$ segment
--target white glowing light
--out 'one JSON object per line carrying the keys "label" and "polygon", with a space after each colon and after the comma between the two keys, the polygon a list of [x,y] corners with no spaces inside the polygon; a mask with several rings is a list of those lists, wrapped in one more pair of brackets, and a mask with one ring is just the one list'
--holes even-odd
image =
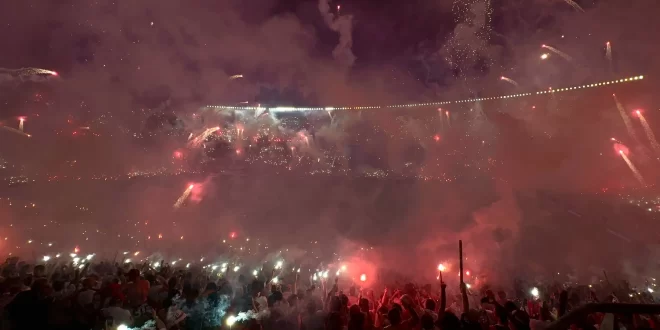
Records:
{"label": "white glowing light", "polygon": [[131,259],[127,259],[123,262],[126,263],[130,263],[131,261]]}
{"label": "white glowing light", "polygon": [[233,269],[234,272],[238,272],[240,270],[240,266],[235,266]]}
{"label": "white glowing light", "polygon": [[211,270],[214,270],[218,268],[218,266],[217,265],[213,265],[211,268],[213,269]]}
{"label": "white glowing light", "polygon": [[655,291],[653,289],[649,287],[648,289],[647,287],[647,289],[649,293],[653,293]]}
{"label": "white glowing light", "polygon": [[439,264],[438,269],[438,270],[442,272],[443,271],[445,271],[445,266],[443,264]]}
{"label": "white glowing light", "polygon": [[537,297],[539,296],[539,292],[538,288],[534,287],[534,289],[533,287],[531,291],[530,291],[532,296]]}
{"label": "white glowing light", "polygon": [[158,268],[159,266],[159,262],[155,262],[153,265],[153,268]]}
{"label": "white glowing light", "polygon": [[277,284],[279,281],[278,277],[274,277],[272,280],[273,283]]}
{"label": "white glowing light", "polygon": [[254,277],[258,276],[258,271],[256,270],[253,271],[253,276],[256,276]]}
{"label": "white glowing light", "polygon": [[55,257],[58,258],[61,256],[59,253],[58,254],[57,253]]}
{"label": "white glowing light", "polygon": [[232,327],[236,322],[236,317],[232,315],[231,315],[227,318],[226,323],[229,327]]}
{"label": "white glowing light", "polygon": [[95,256],[92,254],[90,254],[86,256],[86,260],[90,260]]}
{"label": "white glowing light", "polygon": [[71,258],[75,258],[77,255],[75,253],[71,253],[70,256]]}
{"label": "white glowing light", "polygon": [[189,268],[190,267],[190,263],[187,263],[186,266],[186,268]]}
{"label": "white glowing light", "polygon": [[346,271],[347,270],[347,266],[346,265],[342,265],[341,267],[341,271]]}
{"label": "white glowing light", "polygon": [[73,263],[74,265],[78,263],[79,263],[80,259],[81,258],[76,257],[74,258],[73,259]]}
{"label": "white glowing light", "polygon": [[48,261],[52,258],[51,257],[46,255],[46,256],[43,257],[43,261],[47,262]]}
{"label": "white glowing light", "polygon": [[117,329],[118,330],[127,330],[129,329],[127,325],[123,324],[122,324],[118,326]]}
{"label": "white glowing light", "polygon": [[283,264],[283,261],[279,260],[281,261],[277,261],[275,268],[278,269],[282,268]]}

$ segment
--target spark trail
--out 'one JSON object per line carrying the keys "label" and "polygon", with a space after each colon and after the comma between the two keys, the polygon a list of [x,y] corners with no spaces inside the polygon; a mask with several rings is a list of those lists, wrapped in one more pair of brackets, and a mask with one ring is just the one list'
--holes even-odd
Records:
{"label": "spark trail", "polygon": [[220,128],[220,127],[215,126],[217,127],[208,128],[203,132],[199,135],[193,138],[190,142],[190,146],[193,147],[198,147],[213,133],[221,129]]}
{"label": "spark trail", "polygon": [[656,153],[660,153],[660,145],[658,142],[652,129],[639,109],[638,111],[637,109],[636,114],[638,116],[647,136],[648,139],[652,147],[656,152]]}
{"label": "spark trail", "polygon": [[613,97],[616,103],[617,108],[627,129],[630,136],[638,143],[639,143],[638,137],[637,137],[633,127],[631,123],[630,118],[626,112],[623,106],[618,99],[614,93]]}
{"label": "spark trail", "polygon": [[21,135],[28,137],[31,137],[31,135],[25,133],[20,130],[14,128],[1,125],[0,124],[0,128],[3,129],[4,129],[13,133]]}
{"label": "spark trail", "polygon": [[517,87],[519,86],[517,82],[512,79],[509,78],[504,76],[501,76],[500,80],[505,81]]}
{"label": "spark trail", "polygon": [[24,81],[25,80],[33,80],[38,77],[43,77],[47,78],[60,76],[57,72],[50,70],[38,68],[26,68],[14,69],[0,68],[0,81],[5,80],[14,80],[16,79]]}
{"label": "spark trail", "polygon": [[185,202],[190,195],[194,187],[194,185],[192,184],[187,187],[187,188],[183,193],[177,200],[174,205],[174,208],[177,209]]}
{"label": "spark trail", "polygon": [[23,117],[19,117],[19,130],[22,132],[24,132],[24,126],[25,118]]}
{"label": "spark trail", "polygon": [[244,76],[241,74],[236,74],[238,75],[234,75],[230,77],[229,76],[229,80],[234,80],[239,78],[243,78]]}
{"label": "spark trail", "polygon": [[646,186],[645,180],[644,179],[641,174],[635,166],[630,160],[627,156],[623,150],[619,150],[619,153],[633,173],[636,179],[644,186]]}
{"label": "spark trail", "polygon": [[541,47],[547,49],[563,58],[568,61],[571,62],[573,61],[573,58],[567,54],[551,46],[545,45],[545,44]]}
{"label": "spark trail", "polygon": [[611,44],[608,40],[608,42],[606,42],[606,58],[610,67],[611,70],[612,66],[612,51]]}
{"label": "spark trail", "polygon": [[578,11],[583,13],[585,12],[583,8],[576,3],[575,1],[571,0],[564,0],[565,2]]}

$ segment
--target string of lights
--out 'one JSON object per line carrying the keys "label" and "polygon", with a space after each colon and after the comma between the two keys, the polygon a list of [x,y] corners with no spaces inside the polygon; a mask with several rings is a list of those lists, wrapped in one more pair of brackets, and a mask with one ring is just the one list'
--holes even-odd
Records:
{"label": "string of lights", "polygon": [[610,85],[637,81],[645,79],[643,75],[614,80],[555,89],[551,88],[547,90],[540,91],[506,95],[450,101],[445,101],[422,103],[401,104],[387,105],[355,106],[349,106],[335,107],[331,106],[321,107],[290,107],[278,106],[276,107],[246,106],[208,105],[203,108],[219,110],[252,110],[261,113],[267,110],[270,112],[293,112],[316,111],[356,110],[380,109],[391,108],[411,108],[437,106],[452,104],[486,101],[504,99],[525,97],[535,95],[559,93],[588,88],[600,87]]}

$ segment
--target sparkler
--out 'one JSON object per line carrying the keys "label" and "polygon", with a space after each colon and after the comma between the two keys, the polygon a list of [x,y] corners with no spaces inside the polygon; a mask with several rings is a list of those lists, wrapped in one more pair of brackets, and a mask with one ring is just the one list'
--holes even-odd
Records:
{"label": "sparkler", "polygon": [[[555,48],[544,44],[542,47],[543,48],[547,49],[556,54],[560,56],[571,63],[573,61],[572,57],[565,53]],[[542,54],[542,58],[543,60],[543,56]]]}
{"label": "sparkler", "polygon": [[180,197],[179,197],[174,205],[174,208],[177,209],[181,206],[190,195],[194,187],[194,185],[192,184],[187,187],[187,188]]}
{"label": "sparkler", "polygon": [[633,173],[636,179],[644,186],[646,186],[645,180],[644,179],[641,174],[635,166],[629,159],[624,151],[624,150],[619,149],[619,153]]}
{"label": "sparkler", "polygon": [[500,79],[501,80],[505,81],[517,87],[519,86],[517,82],[507,77],[503,76],[501,76]]}
{"label": "sparkler", "polygon": [[648,123],[640,110],[636,110],[635,112],[639,119],[644,129],[648,139],[651,145],[656,152],[660,152],[660,145],[658,142],[652,129]]}

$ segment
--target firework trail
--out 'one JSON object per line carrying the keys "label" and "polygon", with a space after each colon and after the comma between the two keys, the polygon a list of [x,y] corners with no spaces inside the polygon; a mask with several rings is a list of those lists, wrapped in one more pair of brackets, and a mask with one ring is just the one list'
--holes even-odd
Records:
{"label": "firework trail", "polygon": [[19,117],[19,130],[22,132],[24,132],[24,125],[25,117]]}
{"label": "firework trail", "polygon": [[660,145],[658,142],[652,129],[639,109],[638,111],[637,109],[636,114],[638,116],[647,136],[648,139],[651,145],[656,152],[660,152]]}
{"label": "firework trail", "polygon": [[645,180],[644,179],[641,174],[627,156],[624,150],[619,150],[619,153],[624,160],[627,164],[630,169],[633,173],[636,179],[644,186],[646,186]]}
{"label": "firework trail", "polygon": [[633,127],[631,123],[630,118],[626,112],[623,106],[619,101],[615,94],[613,94],[613,97],[616,103],[617,108],[627,129],[629,134],[635,141],[639,143],[638,139],[636,135]]}
{"label": "firework trail", "polygon": [[544,44],[543,46],[541,47],[547,49],[563,58],[568,61],[571,62],[573,61],[573,58],[567,54],[555,48]]}
{"label": "firework trail", "polygon": [[449,111],[445,111],[445,113],[447,120],[448,127],[451,127],[451,122],[450,115]]}
{"label": "firework trail", "polygon": [[18,79],[23,81],[26,80],[32,80],[37,77],[46,77],[46,78],[59,76],[57,72],[45,69],[35,68],[8,69],[5,68],[0,68],[0,81],[5,80],[11,80]]}
{"label": "firework trail", "polygon": [[443,110],[440,108],[437,109],[439,115],[440,125],[441,129],[444,129],[444,123],[443,114]]}
{"label": "firework trail", "polygon": [[234,80],[239,78],[243,78],[244,76],[241,74],[236,74],[238,75],[234,75],[230,77],[229,76],[229,80]]}
{"label": "firework trail", "polygon": [[571,0],[564,0],[565,2],[578,11],[584,13],[584,9],[580,6],[575,1]]}
{"label": "firework trail", "polygon": [[176,209],[180,208],[180,207],[187,199],[190,195],[194,187],[194,185],[192,184],[187,187],[187,188],[183,193],[177,200],[173,206]]}
{"label": "firework trail", "polygon": [[608,40],[608,42],[606,42],[606,58],[608,61],[611,70],[612,64],[612,53],[611,44]]}
{"label": "firework trail", "polygon": [[507,77],[503,76],[501,76],[500,80],[506,81],[507,82],[517,87],[519,86],[517,82]]}
{"label": "firework trail", "polygon": [[13,128],[5,126],[0,125],[0,128],[3,129],[4,129],[13,133],[21,135],[28,137],[31,137],[31,135],[25,133],[20,130]]}
{"label": "firework trail", "polygon": [[[221,127],[212,127],[214,128],[209,128],[205,130],[199,135],[193,138],[190,142],[190,146],[193,147],[198,147],[213,133],[221,129],[219,128]],[[192,138],[192,134],[191,132],[191,136]]]}

